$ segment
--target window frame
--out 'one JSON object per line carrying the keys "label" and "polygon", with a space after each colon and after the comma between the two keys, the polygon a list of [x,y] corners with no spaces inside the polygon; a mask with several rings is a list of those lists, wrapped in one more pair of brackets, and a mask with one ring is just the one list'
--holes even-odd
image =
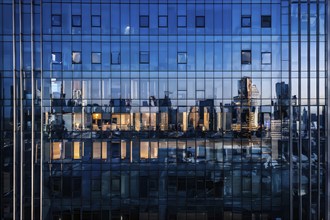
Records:
{"label": "window frame", "polygon": [[[271,52],[267,51],[263,52],[261,52],[261,61],[262,65],[271,65],[272,63],[272,56]],[[263,62],[263,55],[267,55],[265,54],[269,54],[270,58],[269,62]]]}
{"label": "window frame", "polygon": [[[252,64],[252,54],[251,50],[241,50],[241,64],[244,65],[248,65]],[[250,54],[250,58],[249,61],[243,61],[243,53],[249,53]]]}
{"label": "window frame", "polygon": [[[199,16],[196,16],[195,19],[195,27],[198,28],[205,28],[205,16],[203,15]],[[199,25],[197,21],[200,19],[204,19],[201,21],[203,21],[203,25]]]}
{"label": "window frame", "polygon": [[[180,64],[187,64],[187,52],[181,51],[179,52],[177,52],[177,63]],[[185,56],[185,61],[184,62],[180,62],[179,56],[180,56],[183,55]]]}
{"label": "window frame", "polygon": [[[110,56],[111,62],[111,64],[114,65],[120,65],[121,63],[121,56],[120,51],[112,51],[111,54],[111,58]],[[119,62],[113,62],[115,61],[114,58],[115,53],[119,54],[118,55],[118,60],[117,61]]]}
{"label": "window frame", "polygon": [[[62,15],[60,14],[52,14],[51,19],[51,23],[52,27],[61,27],[62,25]],[[54,17],[59,17],[59,22],[61,23],[57,24],[54,24],[54,22],[53,18],[56,18]]]}
{"label": "window frame", "polygon": [[[51,55],[52,55],[51,62],[53,64],[61,64],[62,62],[62,52],[52,52]],[[60,60],[54,59],[56,60],[53,60],[53,56],[54,54],[56,59],[56,57],[60,57]]]}
{"label": "window frame", "polygon": [[[272,20],[271,15],[261,15],[261,28],[271,28],[272,26]],[[269,19],[267,18],[271,19],[269,21],[269,26],[265,26],[264,23],[264,19]]]}
{"label": "window frame", "polygon": [[[101,27],[101,16],[99,15],[92,15],[91,18],[91,27]],[[98,18],[99,20],[99,24],[98,25],[94,25],[93,22],[93,18]]]}
{"label": "window frame", "polygon": [[[72,51],[72,64],[81,64],[82,62],[82,56],[81,58],[82,54],[81,51]],[[75,62],[74,59],[73,54],[75,53],[79,53],[80,55],[80,61],[79,62]]]}
{"label": "window frame", "polygon": [[[102,62],[102,53],[100,52],[92,52],[91,55],[91,63],[94,64],[101,64]],[[93,54],[99,54],[100,55],[100,59],[99,62],[93,62]]]}
{"label": "window frame", "polygon": [[[149,15],[140,15],[139,20],[139,27],[142,28],[149,28],[150,23],[149,20]],[[143,24],[145,23],[142,21],[147,21],[147,24]],[[144,20],[145,19],[147,20]]]}
{"label": "window frame", "polygon": [[[82,25],[82,16],[80,15],[72,15],[71,18],[71,23],[72,27],[81,27]],[[79,18],[80,19],[79,24],[74,24],[75,22],[74,23],[75,19],[73,18]]]}
{"label": "window frame", "polygon": [[[241,18],[241,27],[244,28],[250,28],[251,26],[252,20],[251,19],[251,15],[242,15]],[[243,19],[244,20],[245,19],[249,19],[249,25],[244,25]]]}
{"label": "window frame", "polygon": [[[140,51],[139,54],[139,63],[142,64],[149,64],[150,62],[150,55],[149,51]],[[147,58],[147,61],[144,61],[141,59],[143,56],[147,56],[148,60]]]}

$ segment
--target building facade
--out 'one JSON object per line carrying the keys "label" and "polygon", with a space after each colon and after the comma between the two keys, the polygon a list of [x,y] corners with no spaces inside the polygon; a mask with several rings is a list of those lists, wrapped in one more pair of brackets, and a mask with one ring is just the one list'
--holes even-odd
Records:
{"label": "building facade", "polygon": [[324,0],[136,0],[19,0],[2,0],[0,4],[0,168],[1,172],[0,195],[0,219],[51,219],[56,220],[79,219],[188,219],[253,219],[329,219],[328,136],[328,43],[327,26],[328,2]]}

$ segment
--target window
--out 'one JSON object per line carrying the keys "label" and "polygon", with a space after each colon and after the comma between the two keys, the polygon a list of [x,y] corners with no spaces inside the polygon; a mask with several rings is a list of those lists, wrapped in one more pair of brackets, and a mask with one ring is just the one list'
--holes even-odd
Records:
{"label": "window", "polygon": [[52,145],[52,159],[54,160],[61,159],[61,153],[62,143],[60,142],[53,142]]}
{"label": "window", "polygon": [[60,27],[61,25],[61,15],[52,15],[52,26],[56,26]]}
{"label": "window", "polygon": [[95,64],[100,64],[101,62],[101,52],[92,52],[92,63]]}
{"label": "window", "polygon": [[204,28],[205,26],[205,16],[196,16],[196,27],[199,28]]}
{"label": "window", "polygon": [[262,52],[262,64],[271,64],[271,53],[269,52]]}
{"label": "window", "polygon": [[145,28],[149,27],[149,16],[145,15],[144,16],[140,16],[140,27]]}
{"label": "window", "polygon": [[186,27],[186,16],[178,16],[177,19],[177,26],[180,27]]}
{"label": "window", "polygon": [[270,28],[271,26],[271,16],[269,15],[262,15],[261,18],[261,27],[266,28]]}
{"label": "window", "polygon": [[80,146],[80,142],[74,142],[73,147],[73,159],[81,159],[81,153]]}
{"label": "window", "polygon": [[167,16],[159,16],[158,21],[158,26],[161,27],[167,27],[168,25],[168,20]]}
{"label": "window", "polygon": [[62,61],[62,56],[61,52],[52,52],[52,64],[60,64]]}
{"label": "window", "polygon": [[251,50],[242,50],[241,53],[241,64],[251,64]]}
{"label": "window", "polygon": [[141,64],[148,64],[149,62],[149,52],[147,51],[140,51],[140,59],[139,60]]}
{"label": "window", "polygon": [[93,159],[101,159],[101,142],[93,142],[93,152],[92,156],[93,154]]}
{"label": "window", "polygon": [[75,64],[80,64],[81,62],[81,52],[72,52],[72,63]]}
{"label": "window", "polygon": [[187,53],[185,52],[178,52],[177,57],[177,62],[180,64],[186,64],[187,62]]}
{"label": "window", "polygon": [[251,27],[251,16],[242,16],[241,19],[241,27]]}
{"label": "window", "polygon": [[121,60],[120,59],[120,52],[119,51],[115,51],[111,53],[111,64],[120,64]]}
{"label": "window", "polygon": [[81,27],[81,15],[72,15],[72,27]]}
{"label": "window", "polygon": [[100,27],[101,25],[101,17],[98,15],[92,15],[92,18],[91,23],[92,27]]}

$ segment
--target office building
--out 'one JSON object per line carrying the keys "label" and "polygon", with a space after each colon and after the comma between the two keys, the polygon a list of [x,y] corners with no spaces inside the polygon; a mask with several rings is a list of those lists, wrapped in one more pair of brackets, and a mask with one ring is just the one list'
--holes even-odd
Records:
{"label": "office building", "polygon": [[246,220],[330,219],[329,203],[328,98],[328,1],[322,0],[146,0],[2,0],[0,4],[0,181],[0,219],[13,219],[92,220],[105,219],[131,220],[136,219],[185,220],[216,219]]}

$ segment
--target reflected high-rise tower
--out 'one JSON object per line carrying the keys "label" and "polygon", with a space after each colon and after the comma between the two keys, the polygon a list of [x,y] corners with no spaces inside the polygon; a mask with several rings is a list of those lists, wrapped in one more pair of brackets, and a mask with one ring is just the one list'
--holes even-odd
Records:
{"label": "reflected high-rise tower", "polygon": [[324,0],[313,1],[261,0],[246,1],[178,0],[159,1],[131,0],[55,1],[50,0],[18,1],[1,0],[0,5],[0,209],[0,219],[50,219],[54,220],[117,219],[123,220],[144,219],[174,220],[247,219],[330,219],[329,203],[328,100],[329,62],[328,58],[329,2]]}

